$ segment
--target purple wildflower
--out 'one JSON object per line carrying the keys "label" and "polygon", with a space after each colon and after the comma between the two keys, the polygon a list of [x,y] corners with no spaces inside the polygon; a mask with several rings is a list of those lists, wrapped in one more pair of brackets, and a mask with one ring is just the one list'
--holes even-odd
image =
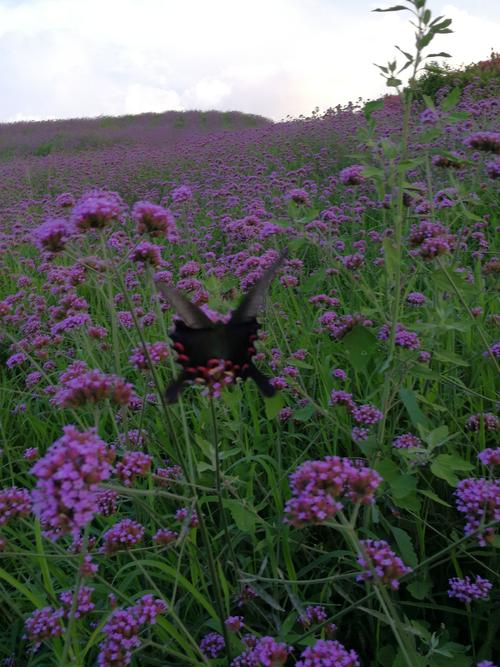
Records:
{"label": "purple wildflower", "polygon": [[34,237],[36,245],[42,250],[54,253],[62,251],[67,243],[74,231],[65,219],[56,218],[47,220],[34,230]]}
{"label": "purple wildflower", "polygon": [[152,458],[151,456],[139,451],[125,452],[122,460],[116,466],[116,473],[120,480],[124,486],[131,486],[137,476],[146,476],[151,468],[152,462]]}
{"label": "purple wildflower", "polygon": [[[81,586],[78,591],[76,605],[74,613],[74,618],[79,618],[93,610],[95,606],[91,599],[94,589],[86,586]],[[65,618],[69,618],[73,604],[74,592],[72,589],[61,593],[59,597],[63,610]]]}
{"label": "purple wildflower", "polygon": [[121,197],[115,192],[101,191],[97,190],[85,193],[77,202],[71,214],[71,223],[80,231],[85,231],[91,229],[100,229],[104,227],[113,220],[120,220],[125,207]]}
{"label": "purple wildflower", "polygon": [[130,548],[142,541],[145,531],[144,527],[139,523],[128,518],[120,521],[115,524],[103,534],[103,544],[102,551],[107,555],[111,555],[121,550]]}
{"label": "purple wildflower", "polygon": [[380,421],[383,417],[383,413],[375,407],[369,404],[366,404],[353,408],[351,413],[355,421],[359,423],[367,425],[371,425],[375,424]]}
{"label": "purple wildflower", "polygon": [[237,632],[243,628],[244,624],[244,616],[229,616],[225,621],[226,628],[232,632]]}
{"label": "purple wildflower", "polygon": [[[465,535],[469,535],[478,530],[482,523],[500,520],[500,479],[488,480],[483,478],[477,479],[469,478],[460,481],[455,492],[457,509],[465,515],[466,523],[464,529]],[[478,532],[478,541],[481,546],[486,546],[494,537],[494,529],[492,527]]]}
{"label": "purple wildflower", "polygon": [[357,558],[357,562],[365,571],[356,576],[356,581],[366,581],[373,580],[375,574],[382,584],[389,587],[393,590],[399,589],[399,579],[411,571],[411,568],[405,566],[403,562],[390,548],[389,544],[383,540],[361,540],[364,553]]}
{"label": "purple wildflower", "polygon": [[360,662],[357,653],[353,650],[348,650],[339,642],[335,640],[322,640],[320,639],[312,646],[307,647],[300,656],[300,660],[296,663],[296,667],[360,667]]}
{"label": "purple wildflower", "polygon": [[171,233],[175,231],[175,227],[174,218],[171,212],[162,207],[146,201],[138,201],[133,205],[131,216],[136,223],[138,234],[148,233],[152,237],[161,237],[168,238]]}
{"label": "purple wildflower", "polygon": [[35,652],[39,649],[43,641],[50,638],[63,636],[63,627],[61,623],[61,619],[64,613],[62,609],[55,609],[51,607],[45,607],[40,609],[35,610],[25,621],[25,633],[24,638],[28,639],[33,644],[32,651]]}
{"label": "purple wildflower", "polygon": [[114,452],[98,436],[94,429],[80,433],[72,424],[63,428],[65,434],[51,446],[43,458],[34,465],[31,471],[37,478],[37,484],[32,493],[33,510],[38,516],[44,528],[44,534],[54,540],[63,535],[70,533],[75,536],[92,518],[98,510],[98,497],[99,483],[108,479],[111,475]]}
{"label": "purple wildflower", "polygon": [[5,524],[14,517],[18,517],[27,516],[31,510],[31,497],[29,491],[26,489],[13,486],[1,489],[0,490],[0,526]]}
{"label": "purple wildflower", "polygon": [[488,466],[500,465],[500,447],[494,448],[488,448],[484,450],[478,454],[478,459],[483,465]]}
{"label": "purple wildflower", "polygon": [[449,585],[448,596],[451,598],[455,598],[465,603],[469,603],[474,600],[487,599],[492,588],[492,583],[488,580],[476,574],[474,583],[468,575],[464,579],[456,578],[449,579]]}
{"label": "purple wildflower", "polygon": [[363,172],[365,167],[362,165],[352,165],[341,170],[339,174],[339,178],[342,184],[347,185],[356,185],[361,184],[365,180],[363,176]]}
{"label": "purple wildflower", "polygon": [[217,658],[220,653],[224,650],[225,646],[225,642],[223,636],[216,632],[210,632],[203,637],[200,643],[200,649],[205,656],[209,658]]}
{"label": "purple wildflower", "polygon": [[393,440],[392,444],[395,448],[402,449],[415,447],[419,447],[421,444],[421,440],[416,436],[410,433],[406,433],[397,437]]}

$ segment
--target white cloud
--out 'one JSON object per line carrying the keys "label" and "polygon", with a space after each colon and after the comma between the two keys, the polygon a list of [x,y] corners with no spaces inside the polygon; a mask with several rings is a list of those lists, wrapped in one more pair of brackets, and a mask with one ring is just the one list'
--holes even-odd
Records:
{"label": "white cloud", "polygon": [[[372,63],[385,62],[394,55],[394,43],[411,50],[412,36],[404,13],[376,14],[369,11],[379,4],[374,0],[360,0],[348,4],[341,0],[223,0],[169,0],[0,0],[0,88],[3,92],[0,119],[90,116],[195,108],[237,109],[276,118],[310,112],[317,105],[322,109],[362,97],[374,97],[384,92],[384,86]],[[455,4],[437,6],[435,12],[453,17],[456,34],[436,38],[436,50],[453,52],[455,64],[486,58],[500,31],[500,20],[490,20],[472,0],[456,0]]]}

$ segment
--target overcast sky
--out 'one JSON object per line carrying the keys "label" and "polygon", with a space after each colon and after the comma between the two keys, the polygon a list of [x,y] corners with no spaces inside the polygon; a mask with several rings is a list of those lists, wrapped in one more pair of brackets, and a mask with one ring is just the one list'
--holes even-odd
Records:
{"label": "overcast sky", "polygon": [[[395,2],[371,0],[0,0],[0,121],[76,117],[191,109],[241,110],[277,119],[309,113],[318,105],[322,110],[353,99],[376,97],[386,90],[372,62],[384,63],[394,54],[394,44],[411,51],[413,43],[406,13],[378,14],[370,11],[377,6],[389,6]],[[500,3],[496,0],[455,0],[451,3],[427,0],[433,15],[442,14],[453,19],[454,34],[436,38],[431,50],[452,53],[452,63],[459,64],[488,58],[492,47],[500,51]]]}

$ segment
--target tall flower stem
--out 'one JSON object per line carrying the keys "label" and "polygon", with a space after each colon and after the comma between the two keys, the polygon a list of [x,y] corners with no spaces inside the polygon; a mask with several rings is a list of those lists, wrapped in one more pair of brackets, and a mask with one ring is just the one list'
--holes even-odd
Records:
{"label": "tall flower stem", "polygon": [[353,521],[349,521],[342,511],[339,511],[337,515],[339,519],[341,531],[350,545],[356,555],[368,561],[372,570],[374,590],[383,612],[400,648],[402,655],[407,667],[419,667],[420,662],[406,630],[392,601],[390,596],[385,587],[381,582],[375,571],[368,555],[365,551],[356,533]]}

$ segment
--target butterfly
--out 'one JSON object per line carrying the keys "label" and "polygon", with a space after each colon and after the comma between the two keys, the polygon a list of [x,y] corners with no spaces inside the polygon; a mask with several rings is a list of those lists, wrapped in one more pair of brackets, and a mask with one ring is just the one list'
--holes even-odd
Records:
{"label": "butterfly", "polygon": [[169,334],[177,354],[177,361],[182,367],[180,375],[166,390],[165,397],[167,403],[175,403],[186,384],[190,383],[207,384],[209,389],[215,390],[239,377],[244,380],[248,378],[253,379],[264,396],[271,397],[276,391],[267,377],[260,372],[253,363],[252,358],[256,353],[254,344],[258,337],[259,324],[257,320],[257,314],[264,304],[266,292],[287,254],[286,249],[274,264],[269,267],[258,281],[242,299],[227,323],[213,321],[197,306],[190,301],[178,290],[161,282],[157,282],[157,288],[181,319],[175,321],[175,327]]}

